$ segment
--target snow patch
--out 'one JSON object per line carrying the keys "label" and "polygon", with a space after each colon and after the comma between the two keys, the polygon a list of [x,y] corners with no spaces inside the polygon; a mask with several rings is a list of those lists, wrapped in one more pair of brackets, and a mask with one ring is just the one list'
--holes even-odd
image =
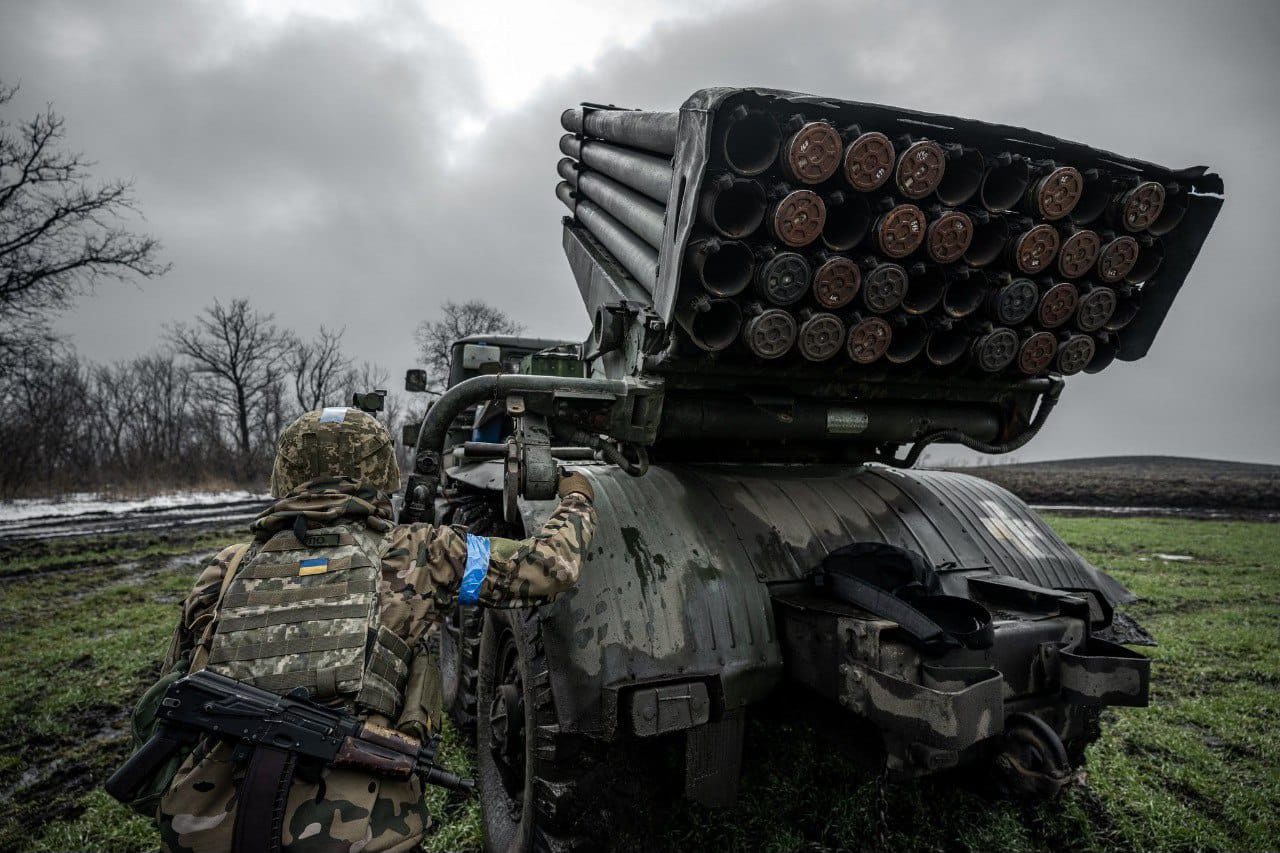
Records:
{"label": "snow patch", "polygon": [[109,517],[179,508],[211,506],[258,501],[267,502],[270,498],[269,494],[242,490],[222,491],[181,491],[130,500],[113,500],[96,493],[74,493],[59,499],[23,499],[11,501],[0,501],[0,521],[21,521],[42,518],[97,516]]}

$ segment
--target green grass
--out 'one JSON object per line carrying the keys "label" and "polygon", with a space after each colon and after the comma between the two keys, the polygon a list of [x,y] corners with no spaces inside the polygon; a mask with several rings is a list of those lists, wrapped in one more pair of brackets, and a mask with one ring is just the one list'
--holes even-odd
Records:
{"label": "green grass", "polygon": [[[1280,525],[1153,519],[1054,518],[1050,521],[1086,558],[1111,571],[1143,599],[1128,611],[1156,636],[1151,708],[1107,710],[1102,739],[1090,749],[1087,782],[1052,804],[992,802],[969,777],[955,773],[886,790],[886,847],[895,850],[1259,850],[1280,846]],[[0,791],[0,849],[148,850],[158,844],[151,826],[108,798],[97,787],[127,752],[123,713],[153,677],[176,616],[176,601],[190,587],[197,565],[168,555],[211,549],[219,537],[204,536],[198,541],[99,538],[24,555],[0,554],[0,575],[10,574],[20,559],[23,572],[66,569],[4,580],[0,602]],[[645,829],[616,839],[620,848],[774,850],[865,849],[876,840],[879,784],[815,730],[773,707],[756,714],[749,723],[740,805],[726,811],[708,811],[678,798],[679,766],[671,762],[655,785],[659,805],[641,819]],[[432,851],[475,850],[481,842],[478,807],[434,791],[427,796],[439,829],[427,840]],[[451,732],[444,753],[451,770],[467,770],[467,750]],[[1165,562],[1156,553],[1192,556],[1192,562]]]}

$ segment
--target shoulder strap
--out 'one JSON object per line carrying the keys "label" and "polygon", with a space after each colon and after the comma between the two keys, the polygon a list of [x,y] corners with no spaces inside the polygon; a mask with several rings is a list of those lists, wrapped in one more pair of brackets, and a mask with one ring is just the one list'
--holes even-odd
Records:
{"label": "shoulder strap", "polygon": [[210,646],[218,619],[218,614],[227,591],[252,543],[242,543],[235,546],[219,589],[218,596],[213,609],[213,617],[208,623],[203,634],[194,651],[192,662],[189,672],[194,672],[204,669],[208,661]]}

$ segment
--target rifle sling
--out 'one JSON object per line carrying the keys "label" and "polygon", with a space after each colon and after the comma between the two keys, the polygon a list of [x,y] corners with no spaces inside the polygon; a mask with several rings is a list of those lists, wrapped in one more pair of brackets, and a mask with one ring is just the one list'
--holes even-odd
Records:
{"label": "rifle sling", "polygon": [[237,812],[234,826],[231,853],[279,853],[282,845],[283,821],[289,792],[293,779],[296,756],[293,752],[268,747],[258,746],[253,753],[239,791]]}

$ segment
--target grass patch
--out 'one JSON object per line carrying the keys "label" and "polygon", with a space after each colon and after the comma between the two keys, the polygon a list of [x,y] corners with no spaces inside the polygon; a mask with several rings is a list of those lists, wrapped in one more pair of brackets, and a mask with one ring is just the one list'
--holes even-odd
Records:
{"label": "grass patch", "polygon": [[[1114,574],[1143,598],[1129,610],[1156,636],[1151,708],[1108,710],[1101,740],[1089,749],[1088,782],[1051,805],[994,802],[983,796],[973,775],[955,773],[889,789],[881,801],[877,782],[822,731],[796,718],[781,704],[760,709],[749,722],[743,787],[738,807],[713,812],[679,799],[679,757],[668,753],[654,784],[656,806],[635,819],[644,826],[616,836],[618,849],[726,849],[776,851],[868,848],[875,843],[883,804],[885,845],[890,850],[1257,850],[1280,845],[1280,525],[1182,520],[1051,517],[1051,524],[1087,558]],[[211,550],[228,536],[202,533],[199,538],[94,539],[55,543],[22,558],[28,571],[80,568],[4,580],[0,612],[0,712],[6,722],[0,740],[0,797],[10,806],[0,813],[0,849],[155,849],[154,830],[97,789],[127,750],[124,712],[151,681],[177,615],[176,601],[188,590],[198,565],[172,555]],[[476,850],[481,843],[478,805],[433,789],[427,797],[438,828],[426,841],[430,851]],[[449,732],[442,756],[451,770],[468,773],[471,758],[455,732]],[[11,555],[1,555],[0,574],[12,574]],[[1157,554],[1192,556],[1191,562],[1167,562]]]}

